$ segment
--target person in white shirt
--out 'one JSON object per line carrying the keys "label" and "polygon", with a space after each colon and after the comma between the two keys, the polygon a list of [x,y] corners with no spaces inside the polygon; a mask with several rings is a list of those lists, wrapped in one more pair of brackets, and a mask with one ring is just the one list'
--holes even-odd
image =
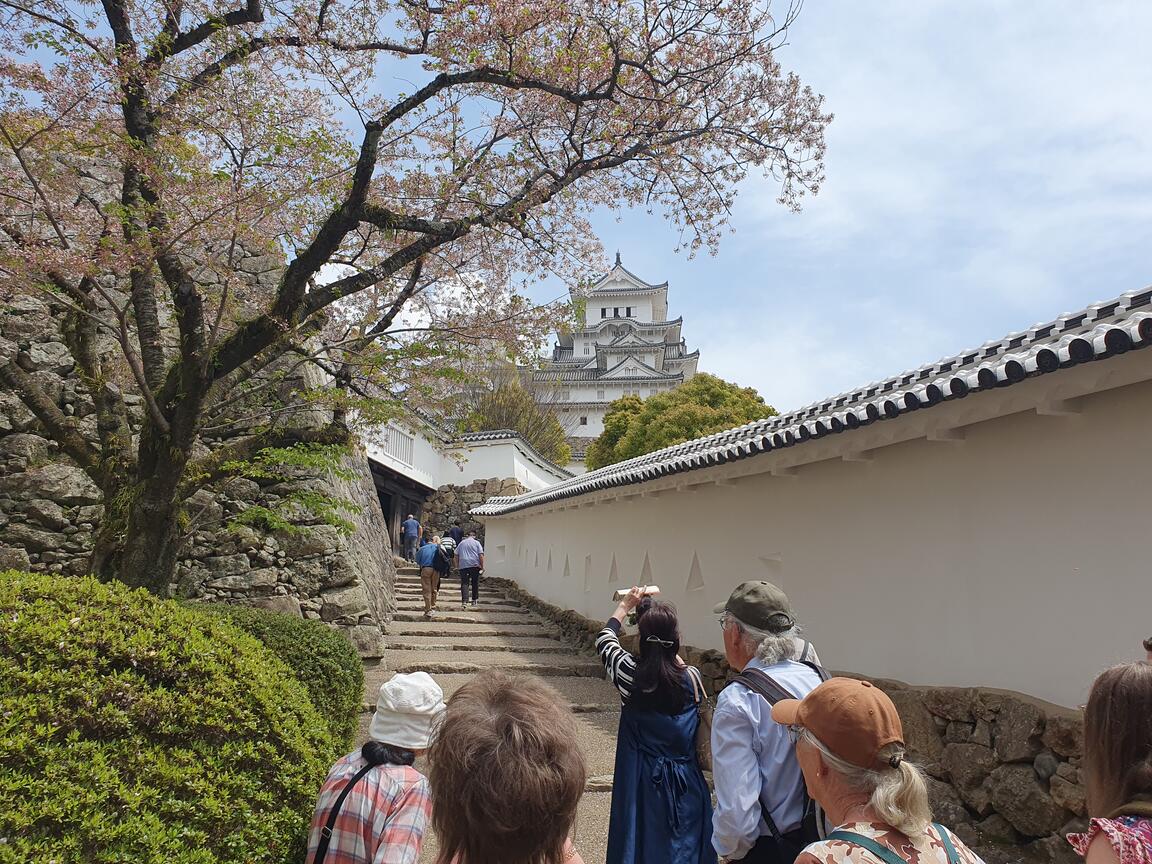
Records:
{"label": "person in white shirt", "polygon": [[819,685],[826,673],[807,658],[816,655],[799,637],[801,632],[784,591],[768,582],[752,581],[740,584],[725,603],[718,606],[727,662],[741,674],[718,695],[711,736],[716,804],[713,817],[713,845],[721,861],[740,861],[758,864],[791,864],[806,844],[816,839],[814,814],[787,729],[771,720],[771,703],[778,699],[802,697]]}

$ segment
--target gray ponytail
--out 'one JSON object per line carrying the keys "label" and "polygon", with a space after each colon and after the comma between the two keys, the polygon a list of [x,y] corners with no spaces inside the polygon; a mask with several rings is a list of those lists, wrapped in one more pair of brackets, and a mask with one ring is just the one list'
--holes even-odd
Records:
{"label": "gray ponytail", "polygon": [[869,805],[881,820],[909,837],[917,837],[924,834],[932,819],[926,783],[921,769],[904,758],[905,747],[898,743],[890,744],[881,750],[880,756],[892,766],[878,771],[859,767],[845,761],[831,753],[827,747],[805,729],[801,736],[820,751],[826,763],[851,787],[870,795]]}

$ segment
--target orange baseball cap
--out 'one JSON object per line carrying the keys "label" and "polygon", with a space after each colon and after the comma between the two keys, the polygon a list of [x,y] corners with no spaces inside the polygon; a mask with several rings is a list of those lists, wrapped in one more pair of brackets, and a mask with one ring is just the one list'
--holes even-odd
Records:
{"label": "orange baseball cap", "polygon": [[810,731],[832,754],[858,767],[874,770],[889,768],[889,762],[880,757],[880,751],[890,743],[904,743],[902,725],[898,712],[888,695],[868,681],[839,677],[825,681],[801,699],[780,700],[772,709],[772,720],[785,725],[798,725]]}

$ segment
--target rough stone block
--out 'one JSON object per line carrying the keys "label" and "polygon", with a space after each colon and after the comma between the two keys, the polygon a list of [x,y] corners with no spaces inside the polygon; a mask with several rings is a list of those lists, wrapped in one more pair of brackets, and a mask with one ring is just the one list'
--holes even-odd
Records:
{"label": "rough stone block", "polygon": [[1050,793],[1054,801],[1060,806],[1079,816],[1087,816],[1086,803],[1086,793],[1084,787],[1058,775],[1051,778],[1050,783]]}
{"label": "rough stone block", "polygon": [[62,375],[69,373],[74,365],[74,361],[68,349],[62,342],[34,342],[28,348],[27,355],[32,368],[27,371],[47,371],[55,374]]}
{"label": "rough stone block", "polygon": [[1060,763],[1057,757],[1051,751],[1044,751],[1037,755],[1033,763],[1033,767],[1037,776],[1041,781],[1046,782],[1050,780],[1058,771]]}
{"label": "rough stone block", "polygon": [[69,464],[55,462],[21,473],[0,477],[0,491],[24,500],[47,499],[64,506],[89,505],[100,503],[101,499],[99,491],[82,469]]}
{"label": "rough stone block", "polygon": [[321,618],[325,621],[332,622],[344,618],[351,618],[358,619],[360,615],[370,611],[367,596],[363,588],[359,584],[340,590],[322,593],[323,605],[321,609]]}
{"label": "rough stone block", "polygon": [[899,690],[884,688],[886,693],[892,700],[901,718],[910,758],[925,767],[928,772],[935,775],[940,773],[939,768],[944,752],[944,747],[937,732],[932,715],[924,704],[921,691],[906,689]]}
{"label": "rough stone block", "polygon": [[971,818],[956,790],[948,784],[929,776],[926,780],[931,808],[935,819],[955,830],[957,826],[969,821]]}
{"label": "rough stone block", "polygon": [[10,570],[8,569],[28,571],[30,563],[27,551],[21,548],[6,546],[0,546],[0,570]]}
{"label": "rough stone block", "polygon": [[46,528],[54,530],[60,530],[69,524],[68,517],[64,509],[55,503],[44,499],[36,499],[29,503],[24,509],[25,514],[32,520]]}
{"label": "rough stone block", "polygon": [[27,523],[14,523],[9,524],[5,530],[6,540],[23,548],[29,552],[41,553],[50,550],[56,550],[60,548],[64,539],[60,534],[50,531],[39,529]]}
{"label": "rough stone block", "polygon": [[944,749],[942,762],[952,779],[953,784],[963,801],[979,815],[986,816],[992,811],[992,792],[986,781],[999,764],[992,750],[976,744],[949,744]]}
{"label": "rough stone block", "polygon": [[299,618],[303,616],[298,600],[292,596],[275,595],[257,598],[252,601],[252,605],[261,608]]}
{"label": "rough stone block", "polygon": [[1004,762],[1032,761],[1042,748],[1041,738],[1045,724],[1044,713],[1038,705],[1013,697],[1005,697],[999,710],[995,726],[994,748],[998,757]]}
{"label": "rough stone block", "polygon": [[926,707],[932,714],[951,721],[974,722],[973,709],[973,704],[976,698],[976,691],[970,688],[930,688],[924,692],[923,700]]}
{"label": "rough stone block", "polygon": [[204,559],[204,565],[213,576],[221,576],[239,574],[247,572],[250,568],[248,556],[238,553],[224,556],[209,556]]}
{"label": "rough stone block", "polygon": [[1043,837],[1057,830],[1067,819],[1067,813],[1045,790],[1037,779],[1031,765],[1013,765],[1002,765],[992,772],[990,779],[993,805],[1019,832],[1027,837]]}
{"label": "rough stone block", "polygon": [[340,628],[347,636],[361,657],[371,658],[384,656],[384,638],[380,627],[375,625],[358,625],[353,627]]}
{"label": "rough stone block", "polygon": [[1082,754],[1083,731],[1083,713],[1068,711],[1053,711],[1048,714],[1042,738],[1043,745],[1060,755],[1066,757],[1078,757]]}
{"label": "rough stone block", "polygon": [[269,568],[243,572],[211,579],[208,583],[208,587],[218,590],[228,590],[241,591],[270,588],[276,584],[276,570]]}

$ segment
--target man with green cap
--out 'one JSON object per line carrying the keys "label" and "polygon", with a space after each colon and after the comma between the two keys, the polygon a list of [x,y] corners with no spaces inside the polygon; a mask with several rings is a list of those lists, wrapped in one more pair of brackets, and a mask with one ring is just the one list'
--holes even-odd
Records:
{"label": "man with green cap", "polygon": [[771,720],[771,705],[782,698],[802,698],[826,678],[807,642],[800,645],[800,631],[787,596],[779,587],[764,581],[747,581],[736,587],[726,602],[717,606],[728,664],[741,674],[719,694],[714,714],[711,740],[716,801],[713,819],[713,844],[721,861],[742,861],[748,864],[791,864],[806,844],[816,839],[814,811],[806,791],[787,728]]}

